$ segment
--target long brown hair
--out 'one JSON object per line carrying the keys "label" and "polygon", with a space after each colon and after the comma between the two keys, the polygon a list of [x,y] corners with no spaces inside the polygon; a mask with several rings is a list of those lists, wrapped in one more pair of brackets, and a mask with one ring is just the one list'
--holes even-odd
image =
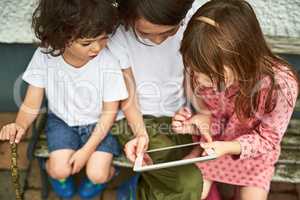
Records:
{"label": "long brown hair", "polygon": [[[212,0],[201,6],[190,21],[184,34],[180,50],[182,54],[185,67],[188,67],[194,71],[202,73],[210,78],[213,83],[216,84],[218,89],[221,90],[225,84],[225,65],[233,72],[235,80],[239,85],[239,91],[235,99],[235,110],[239,118],[242,119],[253,117],[258,108],[261,91],[257,90],[253,94],[253,90],[261,79],[268,76],[271,84],[268,90],[265,102],[265,113],[271,112],[275,108],[274,101],[280,88],[275,80],[275,73],[274,68],[278,68],[278,70],[283,70],[281,66],[286,66],[287,72],[298,81],[297,74],[284,60],[276,56],[272,53],[265,40],[254,11],[249,3],[244,0]],[[211,19],[210,23],[206,23],[198,19],[201,18]]]}

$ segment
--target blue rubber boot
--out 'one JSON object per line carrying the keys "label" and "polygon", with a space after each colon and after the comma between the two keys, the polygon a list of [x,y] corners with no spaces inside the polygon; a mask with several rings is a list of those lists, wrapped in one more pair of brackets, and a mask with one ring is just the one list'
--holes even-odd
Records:
{"label": "blue rubber boot", "polygon": [[[88,178],[85,178],[83,182],[80,184],[79,189],[79,194],[81,198],[86,200],[91,199],[97,196],[100,196],[103,191],[107,187],[107,183],[99,184],[95,184],[91,182]],[[115,173],[112,179],[119,175],[120,173],[120,168],[118,167],[115,168]]]}
{"label": "blue rubber boot", "polygon": [[139,176],[140,178],[140,174],[138,173],[130,178],[130,179],[125,181],[118,187],[117,192],[117,200],[136,200],[136,192]]}
{"label": "blue rubber boot", "polygon": [[62,180],[52,179],[54,178],[49,178],[53,191],[60,197],[65,199],[69,199],[73,197],[75,193],[75,187],[74,182],[72,177],[71,176],[66,179]]}
{"label": "blue rubber boot", "polygon": [[78,192],[79,192],[79,197],[80,195],[81,199],[85,199],[86,200],[91,199],[97,196],[100,196],[101,194],[107,186],[107,184],[106,183],[102,184],[95,184],[91,182],[88,178],[85,178],[83,182],[80,184]]}

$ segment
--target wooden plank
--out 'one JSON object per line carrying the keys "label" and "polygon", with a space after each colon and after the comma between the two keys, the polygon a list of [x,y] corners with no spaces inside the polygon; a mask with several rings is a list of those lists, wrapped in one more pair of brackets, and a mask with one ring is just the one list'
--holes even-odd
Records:
{"label": "wooden plank", "polygon": [[285,134],[285,138],[287,136],[293,135],[297,135],[296,136],[300,137],[300,119],[296,119],[292,118],[289,123],[289,124],[288,128]]}
{"label": "wooden plank", "polygon": [[36,146],[34,153],[35,156],[38,157],[47,158],[49,155],[47,143],[46,139],[42,139],[43,138],[39,139],[39,140]]}
{"label": "wooden plank", "polygon": [[276,167],[275,171],[275,175],[274,175],[272,180],[276,182],[283,182],[296,183],[300,183],[300,174],[299,165],[280,164],[279,164],[277,164]]}
{"label": "wooden plank", "polygon": [[279,159],[278,163],[283,164],[299,164],[299,170],[300,168],[300,162],[299,157],[300,159],[300,153],[299,149],[288,149],[282,148],[281,154]]}
{"label": "wooden plank", "polygon": [[299,135],[293,135],[288,133],[289,134],[285,135],[285,138],[284,136],[281,144],[281,145],[286,146],[295,146],[295,147],[299,146],[300,142],[300,138]]}
{"label": "wooden plank", "polygon": [[120,155],[122,156],[116,157],[113,159],[113,164],[116,166],[122,167],[133,168],[133,164],[129,162],[129,161],[125,156],[124,154]]}
{"label": "wooden plank", "polygon": [[300,55],[300,38],[283,37],[273,36],[265,36],[267,42],[274,53],[294,54]]}
{"label": "wooden plank", "polygon": [[[41,134],[40,140],[38,141],[34,154],[37,157],[47,158],[49,155],[48,149],[47,146],[47,142],[44,134]],[[117,157],[114,158],[113,163],[116,166],[123,167],[132,168],[133,166],[125,156],[125,155],[122,154],[121,156]]]}
{"label": "wooden plank", "polygon": [[[276,165],[275,174],[273,178],[273,181],[287,182],[292,183],[300,183],[300,159],[299,161],[300,155],[300,119],[293,118],[290,122],[287,132],[285,135],[281,144],[282,150],[278,163]],[[47,147],[46,138],[44,133],[42,133],[39,140],[34,154],[38,157],[45,157],[45,158],[49,156]],[[132,166],[125,157],[126,156],[121,156],[121,157],[114,159],[114,165],[124,167],[132,167]],[[44,120],[41,120],[39,124]],[[39,130],[42,127],[38,127]]]}
{"label": "wooden plank", "polygon": [[299,99],[296,103],[295,107],[295,111],[300,111],[300,101]]}

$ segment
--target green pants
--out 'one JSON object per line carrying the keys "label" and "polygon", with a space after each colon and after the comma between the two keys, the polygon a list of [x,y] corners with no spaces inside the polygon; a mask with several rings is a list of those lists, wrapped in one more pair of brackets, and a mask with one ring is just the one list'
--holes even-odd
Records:
{"label": "green pants", "polygon": [[[137,200],[199,200],[200,198],[203,184],[202,175],[199,170],[195,165],[191,164],[176,167],[172,167],[164,169],[143,172],[139,181],[137,192]],[[162,117],[158,118],[150,116],[144,116],[144,120],[147,131],[149,135],[149,149],[153,149],[163,147],[193,142],[190,135],[177,135],[171,132],[171,118],[167,117]],[[133,136],[125,118],[115,123],[112,132],[118,139],[121,145],[124,146]],[[164,161],[180,159],[184,157],[190,150],[186,150],[184,151],[167,151],[151,155],[151,157],[154,161]]]}

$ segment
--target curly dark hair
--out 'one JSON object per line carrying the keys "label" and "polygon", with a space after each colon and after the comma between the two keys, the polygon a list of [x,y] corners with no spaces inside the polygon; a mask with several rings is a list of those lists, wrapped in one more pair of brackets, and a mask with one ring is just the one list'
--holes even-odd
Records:
{"label": "curly dark hair", "polygon": [[54,56],[59,56],[63,53],[68,43],[80,38],[91,38],[96,37],[104,33],[110,34],[113,33],[118,22],[118,11],[114,4],[114,0],[40,0],[39,4],[33,14],[32,21],[32,26],[36,36],[40,41],[40,46],[46,48],[48,53]]}

